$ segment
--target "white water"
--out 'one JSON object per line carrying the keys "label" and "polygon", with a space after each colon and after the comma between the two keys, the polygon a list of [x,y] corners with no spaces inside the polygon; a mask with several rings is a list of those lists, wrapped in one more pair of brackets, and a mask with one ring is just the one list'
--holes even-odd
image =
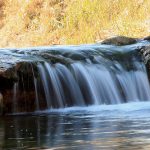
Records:
{"label": "white water", "polygon": [[113,104],[120,103],[121,99],[121,95],[120,95],[115,82],[113,79],[113,77],[107,68],[104,67],[106,66],[98,65],[87,65],[79,63],[76,63],[72,65],[72,67],[75,73],[75,76],[77,80],[79,85],[84,84],[85,87],[88,92],[90,93],[91,97],[88,97],[93,101],[92,103],[96,105],[108,103]]}
{"label": "white water", "polygon": [[13,112],[17,112],[17,104],[18,106],[17,101],[17,95],[18,87],[18,83],[14,83],[13,90],[13,104],[12,109],[13,107]]}
{"label": "white water", "polygon": [[34,82],[35,88],[35,92],[36,104],[36,110],[39,110],[40,109],[39,104],[38,89],[37,86],[37,80],[34,76]]}
{"label": "white water", "polygon": [[44,88],[45,96],[47,104],[47,107],[50,108],[51,106],[51,101],[50,90],[49,92],[50,88],[48,82],[47,84],[47,79],[44,67],[40,64],[39,63],[38,67],[41,79],[42,79],[43,86]]}
{"label": "white water", "polygon": [[[50,109],[42,111],[36,111],[35,114],[54,114],[52,113],[64,115],[68,114],[72,115],[79,114],[91,114],[91,116],[92,118],[93,116],[93,115],[98,117],[102,116],[117,117],[132,117],[134,118],[135,116],[141,118],[145,117],[150,116],[150,102],[129,102],[129,103],[114,105],[95,105],[84,107],[72,107],[64,108],[54,109]],[[88,117],[90,117],[90,115],[88,115],[84,116],[84,115],[80,117]]]}
{"label": "white water", "polygon": [[46,62],[46,63],[38,65],[38,67],[43,85],[48,106],[52,108],[63,108],[67,106],[77,106],[92,105],[115,104],[119,104],[127,102],[131,102],[146,101],[150,100],[150,88],[148,79],[145,67],[142,62],[135,61],[131,63],[135,68],[132,70],[128,70],[125,68],[118,62],[113,65],[117,68],[112,69],[106,65],[102,64],[97,64],[77,62],[70,65],[70,67],[68,68],[61,64],[52,65]]}
{"label": "white water", "polygon": [[51,81],[52,86],[54,89],[54,94],[56,95],[56,99],[58,103],[59,107],[64,107],[65,101],[64,94],[62,88],[62,86],[57,73],[56,74],[56,70],[52,67],[50,67],[50,66],[46,61],[45,66],[45,67],[48,72],[49,77]]}

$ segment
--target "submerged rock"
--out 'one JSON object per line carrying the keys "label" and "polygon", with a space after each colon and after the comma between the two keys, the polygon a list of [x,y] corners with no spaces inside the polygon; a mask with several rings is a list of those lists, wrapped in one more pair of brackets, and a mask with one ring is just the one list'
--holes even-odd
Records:
{"label": "submerged rock", "polygon": [[103,44],[112,45],[121,46],[135,44],[136,43],[138,39],[134,38],[127,37],[123,36],[115,36],[117,37],[113,37],[105,40],[100,43]]}

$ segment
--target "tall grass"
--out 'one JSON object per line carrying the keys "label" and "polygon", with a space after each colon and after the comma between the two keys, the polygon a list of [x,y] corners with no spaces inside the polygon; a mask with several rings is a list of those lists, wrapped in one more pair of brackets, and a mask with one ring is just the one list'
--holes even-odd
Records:
{"label": "tall grass", "polygon": [[0,47],[11,47],[34,46],[42,45],[61,44],[71,44],[92,43],[106,38],[111,36],[118,35],[122,35],[136,37],[142,37],[146,36],[150,34],[150,0],[85,0],[0,0]]}
{"label": "tall grass", "polygon": [[85,43],[97,41],[114,35],[122,35],[136,37],[142,37],[148,35],[150,32],[150,1],[148,0],[76,0],[72,0],[69,4],[69,0],[68,1],[68,5],[65,16],[65,25],[64,29],[66,33],[67,37],[66,39],[68,44],[69,43]]}

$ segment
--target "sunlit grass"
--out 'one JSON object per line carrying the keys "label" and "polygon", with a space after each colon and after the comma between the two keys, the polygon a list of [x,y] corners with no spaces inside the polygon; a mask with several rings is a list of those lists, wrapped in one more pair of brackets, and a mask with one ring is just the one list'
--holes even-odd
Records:
{"label": "sunlit grass", "polygon": [[71,44],[92,43],[106,38],[111,36],[118,35],[123,35],[133,37],[142,37],[150,35],[150,1],[148,0],[86,0],[0,0],[0,47],[11,47],[34,46],[42,45],[61,44]]}

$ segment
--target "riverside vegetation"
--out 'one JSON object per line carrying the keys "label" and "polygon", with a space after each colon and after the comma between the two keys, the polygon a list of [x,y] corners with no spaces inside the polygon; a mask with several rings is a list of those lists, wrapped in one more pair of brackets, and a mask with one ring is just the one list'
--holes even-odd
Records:
{"label": "riverside vegetation", "polygon": [[150,29],[149,30],[150,24],[150,0],[144,0],[104,0],[0,0],[0,47],[23,47],[44,45],[63,44],[70,44],[93,43],[102,40],[109,37],[117,35],[121,35],[133,37],[137,37],[141,38],[149,35]]}

